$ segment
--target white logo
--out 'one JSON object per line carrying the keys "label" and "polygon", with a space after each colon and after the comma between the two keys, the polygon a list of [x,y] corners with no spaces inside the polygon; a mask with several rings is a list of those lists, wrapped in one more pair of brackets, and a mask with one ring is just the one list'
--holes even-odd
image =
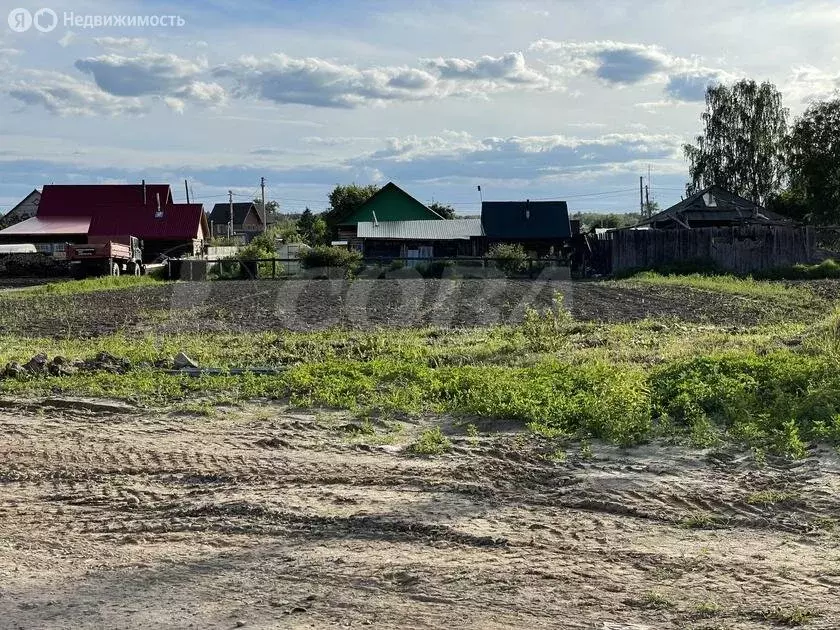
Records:
{"label": "white logo", "polygon": [[58,16],[51,8],[42,8],[34,13],[33,21],[35,28],[42,33],[47,33],[55,29],[58,23]]}
{"label": "white logo", "polygon": [[8,26],[14,31],[20,33],[27,31],[31,27],[33,19],[31,14],[26,8],[17,8],[12,10],[11,10],[8,16]]}

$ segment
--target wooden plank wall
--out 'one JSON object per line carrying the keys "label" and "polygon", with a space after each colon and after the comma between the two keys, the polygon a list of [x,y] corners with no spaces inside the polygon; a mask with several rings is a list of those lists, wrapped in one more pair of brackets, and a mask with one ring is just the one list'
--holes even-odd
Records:
{"label": "wooden plank wall", "polygon": [[813,262],[815,256],[814,237],[811,228],[797,228],[770,226],[743,226],[694,229],[686,230],[620,230],[612,232],[612,273],[633,269],[652,268],[679,263],[709,261],[723,269],[738,273],[747,273],[802,263]]}

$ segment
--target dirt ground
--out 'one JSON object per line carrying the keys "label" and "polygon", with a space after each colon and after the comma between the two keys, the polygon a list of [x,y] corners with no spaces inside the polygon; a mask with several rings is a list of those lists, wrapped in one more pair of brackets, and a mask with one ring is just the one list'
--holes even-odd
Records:
{"label": "dirt ground", "polygon": [[[424,326],[462,327],[520,322],[528,306],[544,309],[551,306],[556,291],[562,291],[566,305],[578,319],[605,322],[629,322],[652,316],[743,327],[773,316],[776,320],[806,318],[814,314],[800,311],[787,312],[784,306],[744,297],[671,286],[640,286],[619,283],[510,280],[398,280],[231,281],[183,283],[78,295],[42,295],[23,303],[0,295],[0,324],[7,333],[23,336],[94,336],[118,331],[133,332],[312,330],[334,327],[353,328]],[[819,290],[830,293],[840,287],[840,283],[822,283]]]}
{"label": "dirt ground", "polygon": [[[770,458],[761,467],[751,455],[729,451],[703,452],[659,444],[631,449],[570,445],[562,452],[541,438],[500,425],[478,425],[483,434],[471,438],[459,427],[444,425],[455,446],[449,454],[427,458],[412,456],[404,449],[432,419],[412,419],[363,427],[344,414],[292,412],[278,406],[255,405],[209,417],[148,413],[102,403],[38,401],[22,406],[6,402],[0,414],[0,628],[322,628],[335,627],[428,628],[745,629],[771,628],[798,618],[809,628],[840,628],[840,535],[832,529],[840,513],[840,462],[836,453],[814,452],[797,463]],[[758,505],[749,497],[767,489],[787,493],[784,504]]]}

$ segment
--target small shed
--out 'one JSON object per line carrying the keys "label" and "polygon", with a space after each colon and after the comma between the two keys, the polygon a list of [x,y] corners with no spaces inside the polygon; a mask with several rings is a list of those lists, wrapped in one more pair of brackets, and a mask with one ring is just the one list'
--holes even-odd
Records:
{"label": "small shed", "polygon": [[773,212],[750,200],[732,193],[718,186],[709,186],[674,205],[640,222],[636,227],[648,227],[652,229],[691,229],[753,225],[776,226],[795,226],[795,221]]}

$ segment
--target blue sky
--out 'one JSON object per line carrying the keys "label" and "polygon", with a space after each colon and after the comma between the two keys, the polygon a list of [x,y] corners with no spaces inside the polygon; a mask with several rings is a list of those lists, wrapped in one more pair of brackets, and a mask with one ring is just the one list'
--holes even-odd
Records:
{"label": "blue sky", "polygon": [[[703,90],[708,83],[747,77],[776,82],[794,115],[811,100],[831,95],[840,85],[840,3],[815,0],[650,1],[643,4],[630,0],[297,1],[271,2],[209,0],[129,2],[0,0],[0,210],[7,210],[33,188],[48,183],[166,181],[183,198],[183,179],[188,179],[194,198],[209,206],[226,198],[229,188],[242,200],[257,192],[260,176],[266,176],[269,194],[285,211],[324,210],[328,191],[337,183],[397,183],[424,202],[450,203],[462,214],[478,211],[478,184],[487,199],[568,199],[572,210],[631,211],[638,208],[638,180],[650,170],[652,195],[663,207],[679,200],[687,175],[680,147],[699,131]],[[181,26],[100,26],[88,29],[64,21],[72,15],[82,20],[89,16],[181,16]],[[33,13],[46,6],[59,16],[55,30],[16,32],[6,24],[9,13],[21,7]]]}

